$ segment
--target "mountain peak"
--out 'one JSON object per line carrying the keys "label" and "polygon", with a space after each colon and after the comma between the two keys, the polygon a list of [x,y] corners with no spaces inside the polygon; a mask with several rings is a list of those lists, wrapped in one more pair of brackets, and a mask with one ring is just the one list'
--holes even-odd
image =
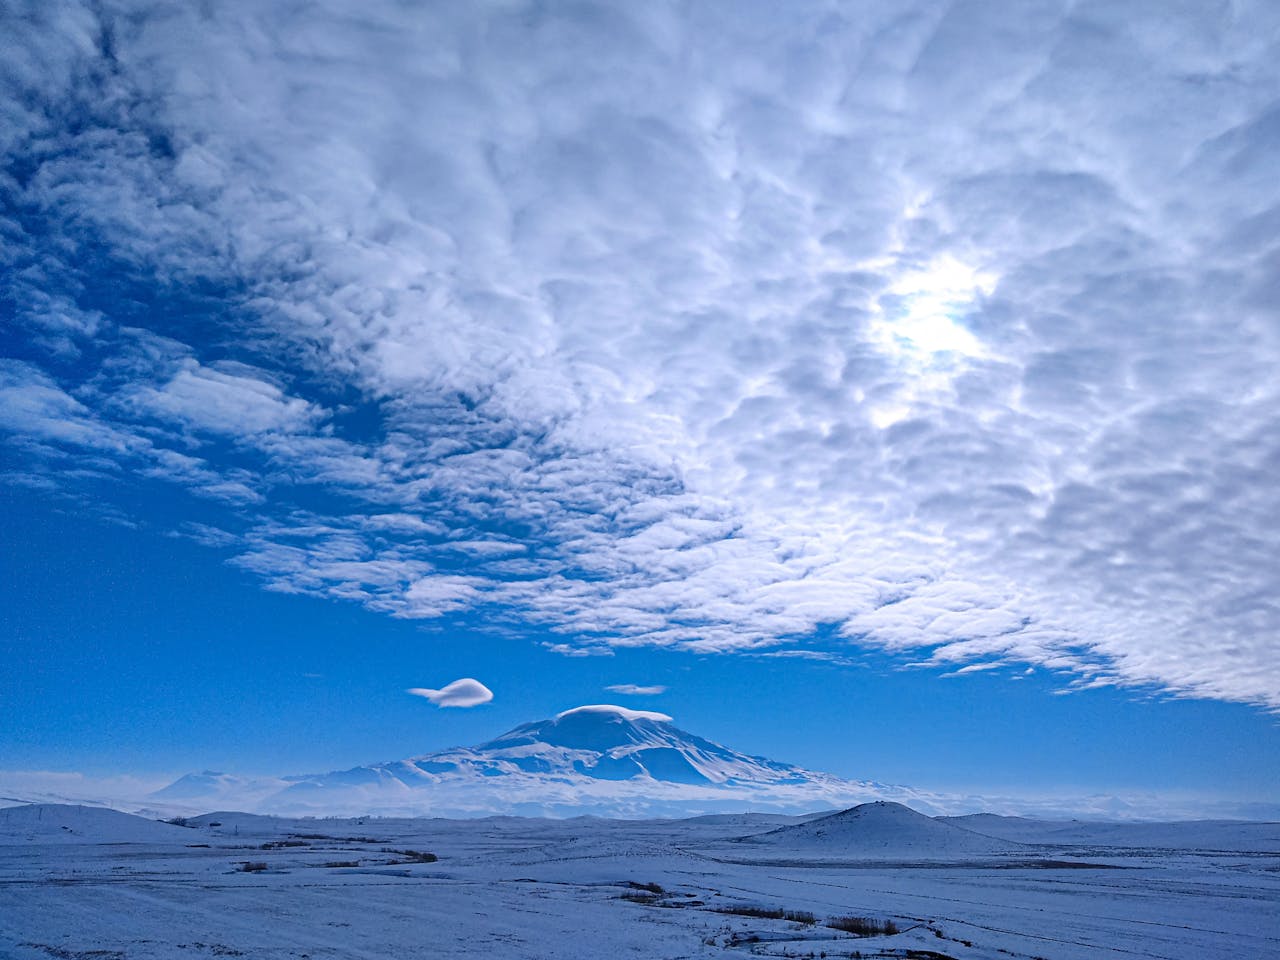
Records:
{"label": "mountain peak", "polygon": [[[642,746],[674,745],[675,741],[682,741],[688,737],[672,725],[670,716],[658,712],[634,710],[616,705],[597,704],[582,706],[563,711],[550,719],[524,724],[477,748],[481,750],[506,749],[519,746],[526,748],[555,748],[592,751],[611,754],[616,758],[620,752],[629,753]],[[641,772],[631,767],[629,776]]]}

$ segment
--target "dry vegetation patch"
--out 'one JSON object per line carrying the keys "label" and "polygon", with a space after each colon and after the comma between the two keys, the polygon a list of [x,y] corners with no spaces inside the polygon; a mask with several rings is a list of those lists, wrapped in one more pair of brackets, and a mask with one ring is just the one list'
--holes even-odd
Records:
{"label": "dry vegetation patch", "polygon": [[841,916],[829,918],[825,925],[830,928],[864,937],[875,936],[890,936],[900,933],[900,929],[893,920],[882,920],[860,916]]}

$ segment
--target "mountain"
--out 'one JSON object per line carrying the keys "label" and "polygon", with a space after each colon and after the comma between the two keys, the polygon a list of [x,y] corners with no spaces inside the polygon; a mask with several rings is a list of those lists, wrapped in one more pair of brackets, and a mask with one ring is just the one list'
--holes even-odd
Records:
{"label": "mountain", "polygon": [[985,835],[942,820],[926,816],[899,803],[882,801],[867,803],[804,823],[785,826],[763,834],[741,839],[738,843],[767,849],[770,859],[786,857],[829,858],[847,857],[868,858],[937,858],[987,856],[1008,853],[1021,847],[1018,843]]}
{"label": "mountain", "polygon": [[932,807],[927,797],[906,788],[849,780],[742,753],[677,728],[668,715],[608,705],[590,705],[567,710],[550,719],[524,724],[484,744],[326,773],[253,781],[216,773],[190,774],[150,796],[154,800],[183,803],[195,809],[235,808],[264,813],[315,815],[477,816],[497,813],[539,816],[684,816],[747,811],[803,812],[889,797],[908,800],[917,806]]}
{"label": "mountain", "polygon": [[474,749],[440,753],[410,761],[416,769],[437,772],[471,770],[490,776],[518,772],[552,775],[580,775],[604,781],[623,781],[641,777],[663,782],[696,785],[725,784],[806,783],[815,775],[792,766],[742,754],[676,728],[665,714],[597,704],[566,711],[552,719],[525,724]]}
{"label": "mountain", "polygon": [[203,802],[220,797],[238,797],[255,790],[269,789],[270,782],[254,781],[245,778],[213,771],[186,774],[167,786],[150,794],[152,800],[180,803],[193,800]]}

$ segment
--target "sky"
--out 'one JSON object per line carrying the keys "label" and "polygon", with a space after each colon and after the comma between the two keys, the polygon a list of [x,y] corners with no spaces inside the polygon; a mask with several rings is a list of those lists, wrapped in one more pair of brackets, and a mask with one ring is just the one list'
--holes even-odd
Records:
{"label": "sky", "polygon": [[580,703],[612,702],[669,713],[683,727],[733,747],[841,774],[930,787],[1206,791],[1247,799],[1280,799],[1280,182],[1280,7],[1268,2],[579,3],[19,3],[0,11],[0,570],[0,769],[102,777],[210,768],[275,774],[329,769],[481,740]]}

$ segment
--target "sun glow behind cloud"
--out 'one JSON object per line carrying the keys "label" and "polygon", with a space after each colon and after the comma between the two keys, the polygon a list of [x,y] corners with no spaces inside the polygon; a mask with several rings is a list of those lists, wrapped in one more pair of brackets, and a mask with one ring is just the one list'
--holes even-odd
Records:
{"label": "sun glow behind cloud", "polygon": [[976,269],[948,253],[936,258],[922,268],[906,272],[896,278],[878,302],[881,313],[881,323],[877,332],[884,345],[926,365],[940,354],[954,354],[963,357],[983,357],[988,350],[964,324],[964,318],[978,308],[981,297],[991,295],[998,281],[994,274]]}
{"label": "sun glow behind cloud", "polygon": [[903,369],[911,382],[887,404],[872,405],[871,419],[881,430],[908,418],[916,404],[923,401],[936,402],[943,400],[954,375],[965,368],[967,361],[992,357],[990,349],[965,325],[965,318],[979,309],[983,297],[990,296],[997,286],[997,276],[966,264],[950,253],[941,254],[919,268],[910,268],[897,274],[873,305],[872,340]]}

